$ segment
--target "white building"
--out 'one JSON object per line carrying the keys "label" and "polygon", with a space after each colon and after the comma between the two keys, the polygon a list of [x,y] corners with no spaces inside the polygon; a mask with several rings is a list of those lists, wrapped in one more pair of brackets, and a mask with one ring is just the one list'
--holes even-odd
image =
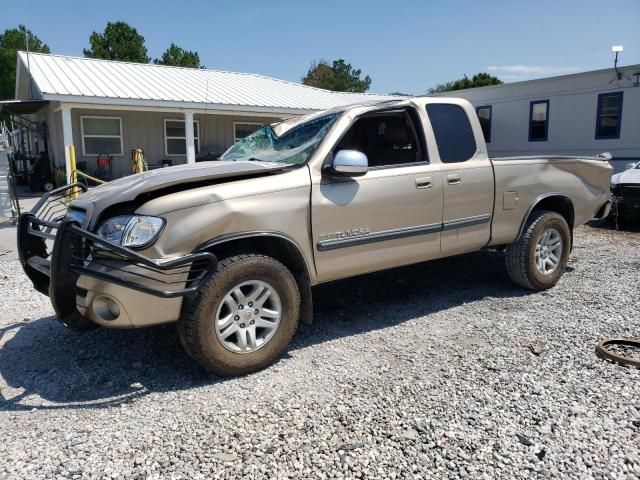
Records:
{"label": "white building", "polygon": [[449,92],[442,95],[466,98],[475,105],[483,126],[490,156],[501,156],[546,154],[591,155],[609,151],[613,156],[612,163],[617,171],[622,170],[627,163],[640,160],[640,64],[619,68],[619,77],[613,69],[606,69],[555,77]]}
{"label": "white building", "polygon": [[130,159],[132,149],[142,149],[149,165],[192,163],[200,156],[221,154],[238,139],[247,135],[262,125],[293,116],[353,103],[394,98],[384,95],[334,92],[255,74],[123,62],[34,53],[18,52],[15,101],[0,102],[0,106],[5,112],[25,115],[38,126],[28,136],[30,145],[39,140],[37,147],[28,150],[41,152],[45,144],[53,169],[63,169],[69,160],[68,145],[74,145],[79,163],[91,175],[98,169],[98,155],[107,155],[111,160],[111,179],[131,173]]}

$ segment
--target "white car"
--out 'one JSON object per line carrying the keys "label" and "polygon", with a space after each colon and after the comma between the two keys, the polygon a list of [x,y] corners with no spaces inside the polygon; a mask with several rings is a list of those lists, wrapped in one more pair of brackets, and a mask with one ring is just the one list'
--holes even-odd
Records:
{"label": "white car", "polygon": [[611,181],[611,189],[614,201],[611,215],[623,220],[640,220],[640,162],[628,164],[626,170],[620,173],[613,175]]}

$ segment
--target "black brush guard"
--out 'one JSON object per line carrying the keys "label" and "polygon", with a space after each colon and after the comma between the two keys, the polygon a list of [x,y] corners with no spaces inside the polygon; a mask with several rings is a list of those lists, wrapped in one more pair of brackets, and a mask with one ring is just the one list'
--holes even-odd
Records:
{"label": "black brush guard", "polygon": [[[75,220],[66,218],[67,209],[74,196],[74,192],[87,190],[80,184],[73,184],[56,189],[42,197],[30,212],[21,214],[18,223],[18,251],[21,265],[36,289],[50,298],[58,319],[67,325],[73,326],[81,321],[81,316],[76,307],[76,283],[79,276],[83,275],[163,298],[176,298],[196,293],[217,269],[217,259],[212,253],[206,252],[195,253],[165,261],[151,259],[133,250],[106,240],[83,228]],[[53,241],[53,247],[50,252],[45,240]]]}

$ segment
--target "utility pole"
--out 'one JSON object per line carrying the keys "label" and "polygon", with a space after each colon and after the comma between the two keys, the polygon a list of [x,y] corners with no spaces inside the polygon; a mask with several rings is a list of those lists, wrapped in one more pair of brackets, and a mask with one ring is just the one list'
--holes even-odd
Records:
{"label": "utility pole", "polygon": [[29,79],[29,99],[33,99],[32,86],[32,79],[30,71],[29,45],[29,32],[24,25],[20,25],[19,28],[24,33],[25,39],[26,52],[27,62],[27,67]]}

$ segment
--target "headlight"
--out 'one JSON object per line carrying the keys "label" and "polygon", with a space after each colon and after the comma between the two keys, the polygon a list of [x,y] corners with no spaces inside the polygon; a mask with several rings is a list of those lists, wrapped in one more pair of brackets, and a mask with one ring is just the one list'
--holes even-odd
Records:
{"label": "headlight", "polygon": [[106,240],[127,247],[138,247],[146,245],[154,241],[164,226],[164,219],[158,217],[135,215],[121,215],[113,217],[102,223],[98,229],[97,234]]}

